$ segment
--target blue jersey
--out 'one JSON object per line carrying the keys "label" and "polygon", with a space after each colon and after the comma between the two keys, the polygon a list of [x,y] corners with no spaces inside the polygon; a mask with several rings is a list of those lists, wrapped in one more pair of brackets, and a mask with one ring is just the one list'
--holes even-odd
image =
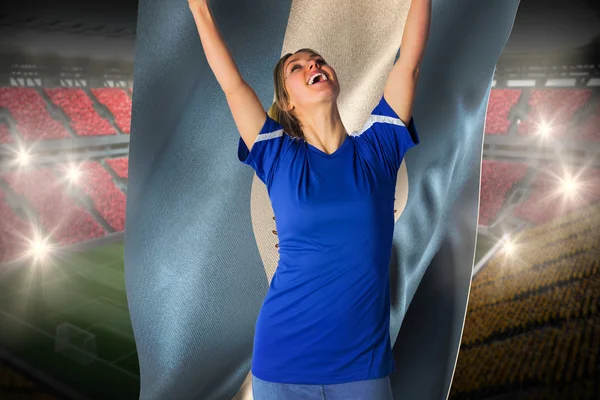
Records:
{"label": "blue jersey", "polygon": [[240,137],[238,155],[240,161],[251,166],[266,185],[276,219],[280,260],[257,319],[251,372],[260,379],[273,382],[304,384],[332,384],[385,377],[395,370],[389,333],[390,313],[390,289],[389,272],[394,224],[394,201],[397,172],[407,150],[420,142],[413,120],[406,127],[382,96],[362,129],[347,136],[338,150],[329,155],[303,140],[293,139],[283,132],[281,125],[268,117],[250,152]]}

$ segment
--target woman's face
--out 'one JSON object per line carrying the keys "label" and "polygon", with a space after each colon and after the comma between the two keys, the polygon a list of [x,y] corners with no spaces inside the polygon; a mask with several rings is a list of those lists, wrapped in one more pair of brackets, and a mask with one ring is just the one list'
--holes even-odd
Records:
{"label": "woman's face", "polygon": [[340,90],[339,83],[337,77],[333,68],[327,64],[323,58],[307,52],[300,52],[289,57],[284,66],[284,78],[285,86],[289,96],[290,105],[290,109],[305,110],[310,110],[311,106],[328,102],[332,102],[336,100]]}

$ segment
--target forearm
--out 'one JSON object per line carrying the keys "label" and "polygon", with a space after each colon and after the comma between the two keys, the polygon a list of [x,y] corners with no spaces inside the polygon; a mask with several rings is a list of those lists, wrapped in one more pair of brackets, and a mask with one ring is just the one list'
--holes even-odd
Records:
{"label": "forearm", "polygon": [[201,1],[199,2],[189,2],[190,8],[193,15],[204,51],[209,65],[222,89],[226,93],[231,93],[238,89],[244,82],[231,53],[221,35],[217,27],[207,1]]}
{"label": "forearm", "polygon": [[411,0],[411,3],[406,23],[404,28],[400,51],[400,57],[398,61],[403,68],[417,71],[422,60],[428,39],[429,35],[431,15],[431,0]]}

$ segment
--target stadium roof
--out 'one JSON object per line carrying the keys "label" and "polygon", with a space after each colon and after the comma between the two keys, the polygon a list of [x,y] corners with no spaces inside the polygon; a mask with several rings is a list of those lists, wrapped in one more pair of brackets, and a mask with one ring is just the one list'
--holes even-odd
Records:
{"label": "stadium roof", "polygon": [[[18,53],[33,55],[51,54],[62,57],[115,58],[132,62],[137,18],[137,0],[107,0],[100,2],[84,2],[76,0],[57,0],[52,2],[37,0],[22,0],[18,2],[13,2],[9,10],[0,13],[0,54],[14,54]],[[588,45],[596,38],[600,37],[600,7],[595,0],[521,0],[511,36],[502,55],[532,53],[558,53]]]}

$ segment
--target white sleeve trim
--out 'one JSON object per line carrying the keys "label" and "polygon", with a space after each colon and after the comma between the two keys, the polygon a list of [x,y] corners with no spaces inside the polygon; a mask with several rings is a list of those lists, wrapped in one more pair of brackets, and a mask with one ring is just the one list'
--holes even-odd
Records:
{"label": "white sleeve trim", "polygon": [[283,136],[283,129],[280,129],[275,131],[258,135],[255,141],[255,143],[262,141],[273,139]]}
{"label": "white sleeve trim", "polygon": [[360,131],[350,133],[351,136],[359,136],[369,129],[373,124],[378,123],[385,123],[400,126],[406,126],[401,119],[380,115],[371,115],[363,126]]}

